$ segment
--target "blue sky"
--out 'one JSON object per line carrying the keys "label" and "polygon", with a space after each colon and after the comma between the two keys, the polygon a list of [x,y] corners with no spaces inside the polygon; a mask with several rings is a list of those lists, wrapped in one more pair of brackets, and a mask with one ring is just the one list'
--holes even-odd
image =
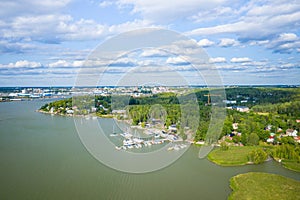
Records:
{"label": "blue sky", "polygon": [[[118,0],[114,1],[50,0],[2,0],[0,14],[0,86],[56,86],[73,85],[79,69],[86,67],[85,60],[98,45],[123,32],[147,27],[169,29],[188,37],[206,51],[209,57],[209,61],[218,70],[224,84],[300,84],[300,2],[296,0],[287,1],[279,0],[256,0],[250,1],[230,0],[172,0]],[[153,50],[145,50],[132,53],[116,61],[113,69],[107,71],[105,80],[100,84],[114,84],[112,80],[117,79],[124,74],[124,67],[148,66],[143,70],[153,73],[156,68],[159,74],[164,67],[177,66],[176,70],[183,72],[185,77],[190,77],[189,84],[202,84],[178,55],[166,55],[166,52]]]}

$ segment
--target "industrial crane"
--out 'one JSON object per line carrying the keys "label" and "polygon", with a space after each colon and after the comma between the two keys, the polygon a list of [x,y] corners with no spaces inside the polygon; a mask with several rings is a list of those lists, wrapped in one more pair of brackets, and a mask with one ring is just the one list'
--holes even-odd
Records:
{"label": "industrial crane", "polygon": [[212,94],[208,93],[208,94],[203,95],[208,97],[207,105],[210,105],[211,101],[210,99],[212,99],[209,97],[214,96],[222,96],[219,94]]}

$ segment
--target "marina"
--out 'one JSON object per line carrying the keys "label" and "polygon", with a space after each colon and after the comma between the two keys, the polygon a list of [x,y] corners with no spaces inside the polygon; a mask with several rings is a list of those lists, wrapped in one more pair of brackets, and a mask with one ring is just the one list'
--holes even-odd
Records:
{"label": "marina", "polygon": [[[171,150],[177,150],[182,149],[187,147],[187,145],[183,143],[183,139],[179,136],[170,132],[171,133],[168,133],[162,130],[156,129],[146,129],[143,131],[144,135],[142,137],[140,133],[138,135],[136,129],[134,134],[130,133],[131,128],[127,128],[127,131],[119,134],[113,132],[108,136],[113,137],[118,137],[122,139],[122,144],[120,145],[116,145],[115,148],[117,150],[123,150],[134,149],[132,148],[138,149],[146,147],[150,147],[153,145],[157,145],[166,143],[173,143],[176,145],[172,145],[174,146],[168,148],[169,152]],[[114,127],[113,125],[113,129],[114,131]]]}

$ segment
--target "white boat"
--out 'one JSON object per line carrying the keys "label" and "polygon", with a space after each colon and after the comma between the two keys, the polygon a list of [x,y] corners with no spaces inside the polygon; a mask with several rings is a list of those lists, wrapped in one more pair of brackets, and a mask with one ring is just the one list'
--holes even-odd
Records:
{"label": "white boat", "polygon": [[166,150],[171,151],[175,148],[174,147],[170,147]]}
{"label": "white boat", "polygon": [[126,146],[132,145],[135,143],[130,139],[126,139],[124,140],[123,141],[123,145]]}
{"label": "white boat", "polygon": [[122,146],[118,147],[119,146],[114,147],[117,149],[115,150],[121,150],[122,148]]}
{"label": "white boat", "polygon": [[151,141],[144,141],[144,145],[150,147],[152,145]]}
{"label": "white boat", "polygon": [[133,135],[129,133],[125,132],[123,133],[120,134],[120,135],[127,139],[131,138]]}
{"label": "white boat", "polygon": [[181,144],[180,147],[182,149],[186,148],[188,146],[185,144]]}
{"label": "white boat", "polygon": [[174,150],[178,151],[179,149],[180,151],[180,147],[177,145],[175,145],[174,148]]}
{"label": "white boat", "polygon": [[134,138],[132,139],[134,143],[139,144],[144,142],[144,140],[138,138]]}

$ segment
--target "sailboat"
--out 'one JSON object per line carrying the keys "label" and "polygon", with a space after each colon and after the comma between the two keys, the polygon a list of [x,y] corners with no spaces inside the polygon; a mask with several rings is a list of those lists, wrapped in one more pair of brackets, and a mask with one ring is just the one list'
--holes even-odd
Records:
{"label": "sailboat", "polygon": [[118,135],[115,131],[115,125],[113,125],[113,130],[111,134],[109,135],[112,137],[118,136]]}

